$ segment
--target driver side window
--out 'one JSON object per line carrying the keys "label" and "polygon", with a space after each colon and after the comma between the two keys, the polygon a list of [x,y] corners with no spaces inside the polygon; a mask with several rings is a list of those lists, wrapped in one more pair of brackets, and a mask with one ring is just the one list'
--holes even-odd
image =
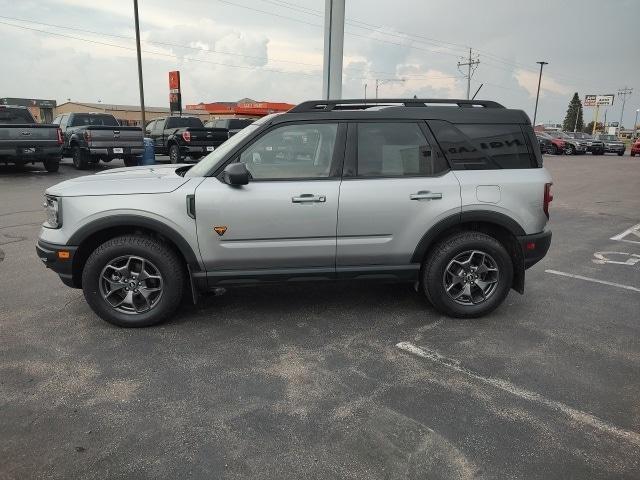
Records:
{"label": "driver side window", "polygon": [[241,153],[239,161],[245,163],[253,179],[326,178],[330,176],[332,162],[338,127],[337,123],[285,125],[275,128],[260,138]]}

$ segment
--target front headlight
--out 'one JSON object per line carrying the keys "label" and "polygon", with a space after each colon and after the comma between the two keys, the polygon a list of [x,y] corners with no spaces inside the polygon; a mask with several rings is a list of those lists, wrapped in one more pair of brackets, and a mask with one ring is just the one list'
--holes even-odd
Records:
{"label": "front headlight", "polygon": [[45,227],[52,228],[56,229],[61,227],[62,225],[61,198],[45,195],[44,199],[43,206],[46,212],[47,218],[44,224]]}

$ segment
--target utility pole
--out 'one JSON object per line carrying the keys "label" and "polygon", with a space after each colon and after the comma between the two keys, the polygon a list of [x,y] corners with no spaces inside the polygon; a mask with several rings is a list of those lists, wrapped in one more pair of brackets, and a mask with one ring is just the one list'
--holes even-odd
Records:
{"label": "utility pole", "polygon": [[365,83],[364,86],[364,98],[366,104],[367,96],[367,83]]}
{"label": "utility pole", "polygon": [[623,120],[624,109],[627,95],[631,95],[633,88],[630,88],[625,86],[624,88],[618,90],[617,94],[618,96],[622,96],[622,105],[620,117],[620,121],[618,127],[618,131],[619,133],[622,128],[622,124]]}
{"label": "utility pole", "polygon": [[383,85],[387,83],[392,83],[396,82],[403,83],[407,80],[405,79],[376,79],[375,82],[375,98],[377,102],[378,96],[379,86]]}
{"label": "utility pole", "polygon": [[345,5],[345,0],[325,0],[324,43],[323,72],[323,99],[340,99],[342,94],[343,45],[344,41]]}
{"label": "utility pole", "polygon": [[538,83],[536,98],[534,113],[533,123],[533,127],[535,128],[539,98],[540,89],[541,85],[542,72],[543,68],[544,65],[548,64],[548,62],[542,61],[535,62],[539,64],[540,64],[539,82]]}
{"label": "utility pole", "polygon": [[[476,56],[475,59],[472,54],[472,48],[469,48],[469,56],[466,63],[460,62],[460,60],[457,64],[458,68],[463,74],[467,79],[467,99],[470,99],[470,84],[471,78],[477,67],[480,63],[480,59]],[[465,75],[459,68],[465,66],[467,67],[467,72]]]}
{"label": "utility pole", "polygon": [[133,0],[136,41],[137,51],[137,60],[139,83],[140,100],[141,110],[141,115],[142,129],[144,130],[146,123],[145,115],[144,92],[143,81],[142,66],[141,55],[140,36],[139,25],[138,4],[138,0]]}
{"label": "utility pole", "polygon": [[635,121],[634,122],[633,136],[635,139],[637,131],[638,114],[640,111],[640,109],[636,109]]}

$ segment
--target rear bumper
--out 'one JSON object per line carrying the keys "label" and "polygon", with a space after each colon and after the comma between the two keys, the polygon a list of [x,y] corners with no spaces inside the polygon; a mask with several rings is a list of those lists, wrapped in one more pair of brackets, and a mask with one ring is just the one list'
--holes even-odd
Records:
{"label": "rear bumper", "polygon": [[[39,240],[37,241],[36,250],[38,256],[42,261],[46,267],[57,273],[64,284],[71,287],[75,287],[73,280],[73,260],[78,248],[79,247],[55,244]],[[68,258],[61,258],[59,252],[68,252]]]}
{"label": "rear bumper", "polygon": [[519,236],[517,238],[522,248],[525,269],[529,268],[537,263],[546,256],[550,246],[552,235],[552,231],[546,230],[538,234]]}
{"label": "rear bumper", "polygon": [[[108,147],[104,148],[94,147],[89,147],[88,152],[93,156],[103,156],[117,158],[121,158],[122,156],[135,155],[141,155],[144,151],[144,146],[134,147]],[[114,149],[118,149],[118,148],[122,149],[122,153],[118,153],[114,152]]]}
{"label": "rear bumper", "polygon": [[217,147],[214,145],[190,145],[186,146],[182,146],[181,149],[183,153],[196,153],[205,154],[209,153],[215,149]]}
{"label": "rear bumper", "polygon": [[0,148],[0,161],[15,162],[23,162],[40,161],[47,158],[56,157],[60,157],[62,154],[62,150],[61,146],[56,146],[54,147],[24,147]]}

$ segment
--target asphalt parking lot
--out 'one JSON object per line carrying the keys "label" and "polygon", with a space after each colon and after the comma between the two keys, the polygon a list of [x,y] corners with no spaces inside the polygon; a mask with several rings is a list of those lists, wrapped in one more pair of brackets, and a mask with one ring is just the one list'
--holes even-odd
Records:
{"label": "asphalt parking lot", "polygon": [[[226,478],[467,479],[472,478],[583,479],[640,478],[640,226],[640,162],[626,155],[546,157],[546,165],[554,177],[553,240],[548,257],[528,271],[525,296],[511,292],[504,305],[488,317],[475,320],[456,320],[440,316],[407,285],[304,285],[238,289],[185,308],[170,322],[151,329],[120,329],[98,319],[87,306],[81,292],[64,287],[55,274],[44,269],[34,249],[41,220],[41,194],[47,186],[80,174],[66,159],[58,174],[48,174],[36,166],[22,170],[0,167],[0,478]],[[123,166],[118,160],[98,168]]]}

